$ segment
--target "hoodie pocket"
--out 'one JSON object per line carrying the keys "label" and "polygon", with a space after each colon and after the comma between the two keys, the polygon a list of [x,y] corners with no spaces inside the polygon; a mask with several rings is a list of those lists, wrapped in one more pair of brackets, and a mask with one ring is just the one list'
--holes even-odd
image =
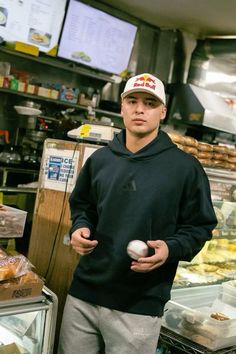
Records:
{"label": "hoodie pocket", "polygon": [[99,242],[98,243],[94,250],[88,255],[81,257],[80,265],[82,269],[83,269],[90,272],[97,273],[104,273],[110,267],[114,250],[113,242],[112,238],[104,234],[95,231],[92,236],[91,239],[96,240]]}

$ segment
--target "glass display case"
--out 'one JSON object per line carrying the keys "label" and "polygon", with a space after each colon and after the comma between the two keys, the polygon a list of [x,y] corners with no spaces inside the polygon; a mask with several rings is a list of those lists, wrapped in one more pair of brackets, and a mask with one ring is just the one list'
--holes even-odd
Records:
{"label": "glass display case", "polygon": [[213,236],[212,240],[207,242],[199,254],[190,262],[180,262],[176,275],[174,284],[174,288],[179,288],[193,286],[216,284],[219,284],[227,280],[236,279],[236,173],[232,171],[216,169],[209,169],[205,169],[209,179],[213,203],[218,222],[217,226],[213,232]]}
{"label": "glass display case", "polygon": [[57,296],[47,288],[43,287],[42,296],[16,300],[0,301],[0,353],[47,354],[53,354],[53,350],[57,312]]}
{"label": "glass display case", "polygon": [[[171,295],[171,300],[166,304],[161,331],[160,342],[166,344],[182,353],[202,353],[206,354],[211,353],[219,354],[228,353],[236,354],[236,244],[236,172],[220,169],[216,169],[204,168],[207,174],[209,179],[213,204],[218,222],[217,226],[213,231],[213,237],[194,258],[191,262],[180,262],[177,271]],[[223,314],[229,315],[222,320],[213,317],[213,314]],[[230,283],[232,283],[230,294],[225,286]],[[230,298],[230,302],[226,301],[225,294]]]}

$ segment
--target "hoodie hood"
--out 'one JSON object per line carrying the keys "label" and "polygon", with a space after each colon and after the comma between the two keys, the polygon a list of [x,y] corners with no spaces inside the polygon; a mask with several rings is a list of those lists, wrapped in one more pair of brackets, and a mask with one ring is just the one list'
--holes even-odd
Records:
{"label": "hoodie hood", "polygon": [[140,160],[150,158],[168,149],[177,148],[177,147],[172,141],[166,133],[160,130],[159,131],[157,137],[147,145],[135,153],[130,152],[126,147],[126,131],[122,130],[120,133],[116,134],[113,140],[108,144],[108,148],[115,154],[121,156],[136,160]]}

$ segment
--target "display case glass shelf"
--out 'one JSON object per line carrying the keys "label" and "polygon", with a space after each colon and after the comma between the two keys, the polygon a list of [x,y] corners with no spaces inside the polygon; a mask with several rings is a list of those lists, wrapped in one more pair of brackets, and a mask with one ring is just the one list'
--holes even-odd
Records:
{"label": "display case glass shelf", "polygon": [[3,350],[4,348],[14,350],[10,352],[29,354],[53,354],[55,331],[57,312],[57,296],[47,288],[43,288],[42,296],[16,300],[8,300],[0,301],[0,349]]}

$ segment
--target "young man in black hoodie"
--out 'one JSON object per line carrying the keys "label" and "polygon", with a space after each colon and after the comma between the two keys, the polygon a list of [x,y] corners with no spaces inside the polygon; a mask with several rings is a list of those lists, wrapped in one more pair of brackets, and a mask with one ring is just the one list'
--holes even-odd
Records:
{"label": "young man in black hoodie", "polygon": [[[149,74],[142,74],[129,79],[121,96],[122,100],[121,112],[125,127],[107,146],[99,149],[88,158],[80,173],[75,187],[70,198],[72,224],[71,235],[71,245],[81,258],[73,279],[65,307],[61,331],[59,350],[59,354],[96,354],[100,353],[113,354],[154,354],[156,351],[164,305],[170,298],[170,292],[179,260],[190,261],[201,249],[207,240],[211,239],[216,220],[212,205],[208,179],[200,163],[192,156],[180,150],[160,128],[160,122],[166,115],[164,84],[157,78]],[[135,261],[130,258],[127,253],[128,242],[135,239],[141,240],[148,244],[150,254]]]}

